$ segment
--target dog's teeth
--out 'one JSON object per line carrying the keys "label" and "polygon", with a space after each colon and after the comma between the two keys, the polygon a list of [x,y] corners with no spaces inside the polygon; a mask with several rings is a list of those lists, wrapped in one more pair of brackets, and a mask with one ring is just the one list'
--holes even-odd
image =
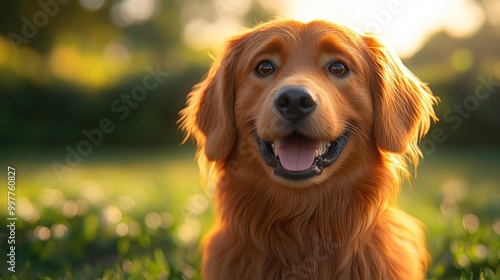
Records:
{"label": "dog's teeth", "polygon": [[330,145],[329,141],[328,143],[321,143],[320,148],[316,149],[315,154],[316,158],[317,157],[324,155],[327,152]]}
{"label": "dog's teeth", "polygon": [[317,155],[315,156],[324,155],[326,153],[330,145],[330,143],[322,143],[320,149],[317,149],[316,153]]}
{"label": "dog's teeth", "polygon": [[272,143],[271,144],[272,148],[275,156],[278,157],[278,151],[280,143],[280,141],[278,140],[276,140]]}

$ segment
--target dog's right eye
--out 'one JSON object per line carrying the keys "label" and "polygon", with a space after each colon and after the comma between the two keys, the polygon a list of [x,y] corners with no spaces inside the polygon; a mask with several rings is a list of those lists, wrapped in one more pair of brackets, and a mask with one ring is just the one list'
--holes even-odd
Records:
{"label": "dog's right eye", "polygon": [[255,73],[260,77],[264,77],[270,75],[275,72],[276,69],[274,65],[269,61],[261,61],[254,70]]}
{"label": "dog's right eye", "polygon": [[335,62],[330,63],[327,68],[330,73],[336,76],[340,77],[344,76],[349,73],[350,70],[349,69],[344,63],[337,61],[333,61]]}

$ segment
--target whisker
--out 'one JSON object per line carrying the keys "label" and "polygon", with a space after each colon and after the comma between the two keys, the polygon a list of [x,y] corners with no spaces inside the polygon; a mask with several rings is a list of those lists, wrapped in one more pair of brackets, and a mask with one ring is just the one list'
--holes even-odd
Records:
{"label": "whisker", "polygon": [[346,125],[350,128],[352,132],[358,136],[361,140],[365,149],[367,148],[366,143],[365,144],[364,138],[371,142],[371,139],[359,128],[353,124],[349,122],[345,121]]}

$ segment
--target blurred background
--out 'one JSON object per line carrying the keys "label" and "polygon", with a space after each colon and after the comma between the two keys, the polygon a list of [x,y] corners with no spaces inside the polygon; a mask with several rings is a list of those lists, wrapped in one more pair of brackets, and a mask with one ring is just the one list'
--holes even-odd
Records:
{"label": "blurred background", "polygon": [[199,279],[200,237],[210,227],[213,212],[210,195],[200,183],[192,142],[181,146],[183,135],[177,129],[176,121],[191,87],[202,79],[225,38],[244,29],[276,17],[293,18],[305,21],[320,18],[347,25],[361,32],[373,32],[388,39],[412,71],[425,82],[442,101],[436,109],[440,122],[434,125],[421,146],[425,157],[411,186],[403,186],[399,201],[401,207],[424,222],[428,228],[429,249],[434,259],[428,274],[429,279],[500,279],[500,53],[500,0],[471,0],[413,1],[409,0],[351,1],[259,0],[41,0],[37,1],[5,1],[0,12],[0,138],[1,190],[0,212],[3,226],[8,214],[7,196],[8,166],[15,168],[16,265],[14,274],[6,268],[9,230],[4,226],[0,229],[1,279],[124,279]]}

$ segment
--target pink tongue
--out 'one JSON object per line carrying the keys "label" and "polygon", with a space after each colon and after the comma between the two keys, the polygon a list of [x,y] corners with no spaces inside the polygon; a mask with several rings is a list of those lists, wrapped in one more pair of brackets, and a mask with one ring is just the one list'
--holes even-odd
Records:
{"label": "pink tongue", "polygon": [[283,139],[281,139],[280,146],[278,150],[279,159],[282,167],[288,171],[303,171],[309,169],[312,165],[315,159],[316,149],[320,149],[321,141],[311,139],[299,136],[290,136]]}

